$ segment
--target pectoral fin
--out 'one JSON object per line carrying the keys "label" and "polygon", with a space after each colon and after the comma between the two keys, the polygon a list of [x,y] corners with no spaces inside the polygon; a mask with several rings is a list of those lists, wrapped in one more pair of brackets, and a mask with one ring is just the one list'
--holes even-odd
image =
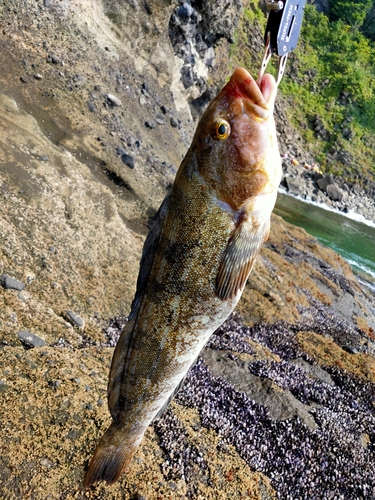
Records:
{"label": "pectoral fin", "polygon": [[269,219],[258,224],[254,223],[253,219],[249,219],[241,222],[236,229],[229,241],[221,262],[217,276],[216,287],[216,292],[219,298],[223,300],[230,299],[236,296],[239,291],[243,288],[250,273],[258,253],[262,244],[267,238],[269,233],[270,223]]}

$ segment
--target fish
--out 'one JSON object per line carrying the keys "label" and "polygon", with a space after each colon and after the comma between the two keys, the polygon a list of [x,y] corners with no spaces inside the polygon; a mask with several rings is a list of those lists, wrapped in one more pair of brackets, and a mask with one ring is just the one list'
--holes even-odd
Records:
{"label": "fish", "polygon": [[236,68],[230,79],[205,110],[199,122],[190,147],[178,170],[172,187],[158,210],[143,248],[136,290],[127,323],[116,346],[111,364],[108,387],[108,405],[113,421],[101,439],[88,466],[83,485],[86,489],[98,481],[106,481],[109,485],[114,483],[129,464],[149,425],[161,415],[181,385],[187,373],[212,334],[229,316],[238,302],[262,244],[268,238],[270,227],[270,216],[275,204],[282,171],[273,112],[277,89],[275,79],[267,73],[257,81],[243,68]]}

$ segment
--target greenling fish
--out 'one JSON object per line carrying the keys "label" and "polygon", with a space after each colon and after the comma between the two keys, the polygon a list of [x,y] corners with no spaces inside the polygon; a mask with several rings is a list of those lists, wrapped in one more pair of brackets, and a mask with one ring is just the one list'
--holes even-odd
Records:
{"label": "greenling fish", "polygon": [[128,321],[115,350],[110,371],[108,391],[109,407],[113,421],[103,436],[89,464],[83,487],[89,487],[97,481],[104,480],[111,484],[117,480],[133,456],[148,426],[166,407],[212,333],[226,320],[238,302],[261,245],[269,236],[270,216],[274,206],[281,177],[281,164],[273,115],[277,86],[272,75],[264,75],[256,82],[245,69],[238,68],[204,113],[198,125],[192,144],[179,169],[171,191],[160,207],[144,245],[136,291]]}

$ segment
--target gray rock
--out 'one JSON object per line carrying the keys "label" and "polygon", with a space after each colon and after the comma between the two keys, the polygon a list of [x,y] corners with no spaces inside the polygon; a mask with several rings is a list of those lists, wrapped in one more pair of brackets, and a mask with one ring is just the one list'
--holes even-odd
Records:
{"label": "gray rock", "polygon": [[118,107],[123,105],[122,104],[121,100],[112,94],[108,93],[106,96],[108,103],[112,106]]}
{"label": "gray rock", "polygon": [[84,84],[86,82],[86,78],[85,76],[81,74],[78,74],[74,76],[73,81],[76,83],[80,84]]}
{"label": "gray rock", "polygon": [[145,126],[150,129],[154,129],[156,125],[154,124],[156,123],[151,120],[149,120],[145,122]]}
{"label": "gray rock", "polygon": [[311,429],[317,429],[317,425],[313,417],[310,412],[311,408],[297,400],[289,390],[280,391],[274,382],[270,380],[260,378],[250,373],[246,363],[237,364],[236,362],[228,358],[227,353],[206,348],[201,354],[205,362],[213,374],[221,377],[238,391],[243,392],[252,400],[266,407],[271,418],[275,420],[286,420],[296,415]]}
{"label": "gray rock", "polygon": [[25,290],[24,289],[26,285],[23,283],[15,279],[10,277],[7,275],[0,275],[0,282],[5,289],[13,289],[19,291]]}
{"label": "gray rock", "polygon": [[42,80],[43,78],[43,76],[42,75],[37,73],[38,74],[35,74],[33,75],[34,79],[38,80]]}
{"label": "gray rock", "polygon": [[134,157],[126,153],[123,153],[121,156],[122,161],[126,164],[129,168],[134,169],[135,166]]}
{"label": "gray rock", "polygon": [[87,107],[90,112],[96,112],[96,108],[95,104],[91,101],[87,101]]}
{"label": "gray rock", "polygon": [[83,319],[78,315],[73,312],[74,311],[67,310],[66,313],[66,315],[69,320],[73,325],[83,329],[85,324]]}
{"label": "gray rock", "polygon": [[323,176],[322,174],[318,172],[314,172],[312,176],[313,180],[316,182],[324,177]]}
{"label": "gray rock", "polygon": [[2,380],[0,380],[0,394],[5,393],[9,388],[9,386]]}
{"label": "gray rock", "polygon": [[328,185],[334,184],[334,183],[332,175],[329,174],[317,180],[316,183],[318,186],[322,191],[326,191]]}
{"label": "gray rock", "polygon": [[341,201],[343,197],[343,193],[342,192],[336,185],[332,184],[331,184],[327,186],[326,190],[327,194],[331,200],[336,201]]}
{"label": "gray rock", "polygon": [[330,374],[318,365],[316,365],[309,363],[301,358],[297,358],[299,359],[294,360],[294,364],[299,367],[305,371],[314,378],[320,380],[328,385],[335,386],[335,384]]}
{"label": "gray rock", "polygon": [[285,182],[288,190],[291,194],[295,194],[300,195],[304,189],[305,183],[300,177],[292,177],[290,176],[285,178]]}
{"label": "gray rock", "polygon": [[124,148],[120,147],[117,147],[116,150],[117,154],[120,156],[127,154],[127,152]]}
{"label": "gray rock", "polygon": [[171,116],[170,121],[171,126],[174,127],[178,127],[179,123],[177,119],[173,116]]}
{"label": "gray rock", "polygon": [[24,345],[25,347],[30,348],[41,347],[46,345],[46,343],[44,339],[30,332],[30,331],[25,330],[19,332],[18,335],[19,338]]}
{"label": "gray rock", "polygon": [[48,63],[57,64],[62,64],[62,63],[61,59],[54,53],[52,51],[47,57],[47,61]]}
{"label": "gray rock", "polygon": [[342,136],[346,139],[348,139],[348,140],[354,137],[355,134],[354,133],[350,128],[346,127],[345,127],[342,132]]}
{"label": "gray rock", "polygon": [[189,4],[186,2],[178,8],[177,13],[178,17],[179,17],[184,21],[186,22],[193,13],[193,9],[190,4]]}

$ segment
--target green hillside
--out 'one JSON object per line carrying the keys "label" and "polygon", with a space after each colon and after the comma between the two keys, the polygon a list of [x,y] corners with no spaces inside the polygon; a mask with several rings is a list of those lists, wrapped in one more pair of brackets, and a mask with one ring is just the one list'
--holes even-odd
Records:
{"label": "green hillside", "polygon": [[[297,49],[289,56],[285,76],[280,85],[280,90],[290,103],[289,119],[306,141],[306,147],[316,158],[324,171],[343,176],[349,180],[358,182],[365,186],[375,180],[375,43],[363,34],[364,20],[371,11],[371,1],[353,2],[335,0],[331,2],[330,18],[318,12],[314,6],[307,5],[300,39]],[[250,58],[253,67],[255,57],[259,62],[259,54],[249,54],[248,38],[254,31],[254,26],[264,32],[266,21],[266,17],[254,1],[245,11],[245,15],[240,26],[236,43],[233,49],[233,56],[236,61],[246,63],[246,58]],[[246,56],[243,50],[247,47]]]}

